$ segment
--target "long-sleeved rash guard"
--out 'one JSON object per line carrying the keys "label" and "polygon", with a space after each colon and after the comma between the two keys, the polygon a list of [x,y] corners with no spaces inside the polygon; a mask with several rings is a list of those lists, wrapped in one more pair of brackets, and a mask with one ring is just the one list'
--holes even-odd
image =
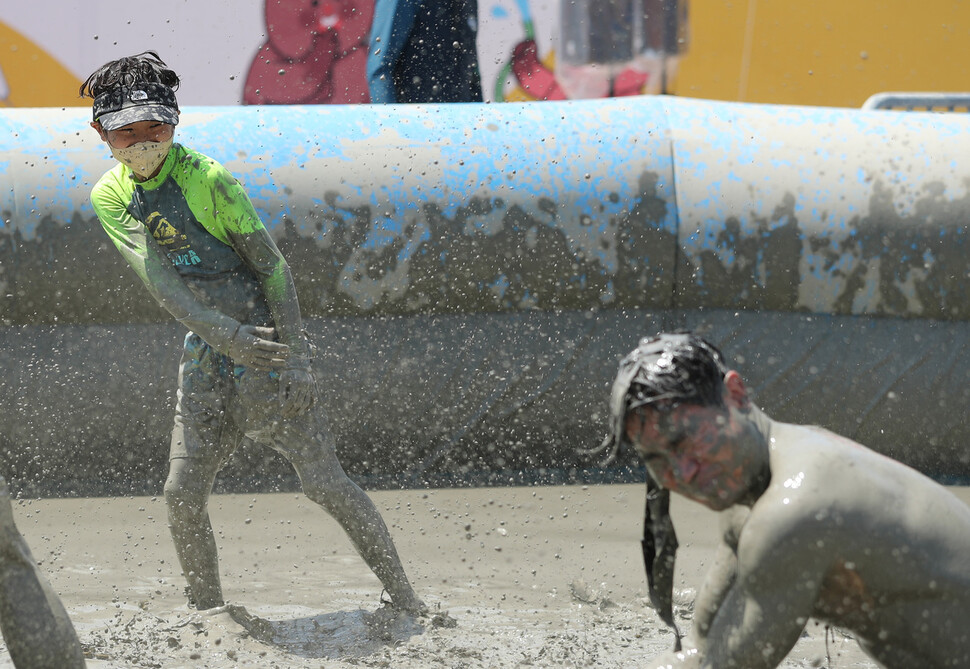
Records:
{"label": "long-sleeved rash guard", "polygon": [[266,230],[242,186],[220,163],[198,152],[174,143],[158,175],[144,182],[136,182],[129,167],[120,164],[105,174],[92,189],[91,202],[109,237],[158,302],[178,320],[222,353],[226,353],[240,324],[275,326],[280,341],[291,346],[291,361],[308,358],[297,296],[289,267]]}

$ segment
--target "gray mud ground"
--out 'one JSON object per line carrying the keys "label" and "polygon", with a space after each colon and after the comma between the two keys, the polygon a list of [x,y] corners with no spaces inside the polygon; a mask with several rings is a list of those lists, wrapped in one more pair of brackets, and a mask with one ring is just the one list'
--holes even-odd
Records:
{"label": "gray mud ground", "polygon": [[[672,638],[646,604],[646,590],[639,545],[644,490],[638,484],[501,488],[413,490],[371,493],[389,525],[412,580],[437,616],[425,619],[389,618],[379,613],[381,586],[360,560],[335,522],[300,494],[222,495],[212,497],[211,513],[220,548],[224,590],[228,600],[246,612],[199,613],[186,608],[182,581],[167,528],[162,498],[20,500],[14,504],[18,525],[74,620],[92,668],[193,667],[328,667],[637,667],[671,646]],[[677,612],[683,628],[690,626],[690,602],[711,557],[716,533],[715,514],[695,504],[675,499],[673,511],[682,545],[678,555]],[[848,637],[811,622],[784,667],[875,667]],[[970,502],[970,488],[953,488],[965,500]],[[0,668],[13,666],[3,651]]]}

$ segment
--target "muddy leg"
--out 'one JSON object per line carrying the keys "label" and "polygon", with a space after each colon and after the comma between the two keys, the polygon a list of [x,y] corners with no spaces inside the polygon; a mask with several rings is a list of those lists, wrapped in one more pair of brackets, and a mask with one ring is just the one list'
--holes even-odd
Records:
{"label": "muddy leg", "polygon": [[173,458],[170,464],[169,476],[165,484],[165,497],[168,509],[169,526],[183,573],[186,578],[194,605],[201,610],[224,605],[219,572],[217,549],[208,513],[208,498],[219,467],[193,458]]}
{"label": "muddy leg", "polygon": [[52,667],[68,669],[83,668],[85,664],[79,640],[67,613],[58,597],[37,566],[24,539],[15,526],[6,482],[0,476],[0,629],[14,664],[19,669],[38,669]]}
{"label": "muddy leg", "polygon": [[407,577],[387,527],[375,505],[363,490],[346,475],[331,446],[324,457],[310,461],[292,462],[302,483],[305,494],[332,515],[347,533],[357,551],[382,583],[389,594],[395,607],[414,612],[423,612],[427,609],[415,593]]}

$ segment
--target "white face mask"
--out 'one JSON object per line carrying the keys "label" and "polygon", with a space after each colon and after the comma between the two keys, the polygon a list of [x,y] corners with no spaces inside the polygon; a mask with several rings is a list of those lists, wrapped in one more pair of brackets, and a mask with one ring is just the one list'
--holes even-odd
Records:
{"label": "white face mask", "polygon": [[125,148],[116,148],[109,145],[113,157],[120,162],[128,166],[141,179],[148,179],[164,161],[173,143],[174,138],[161,142],[155,142],[147,141],[138,143]]}

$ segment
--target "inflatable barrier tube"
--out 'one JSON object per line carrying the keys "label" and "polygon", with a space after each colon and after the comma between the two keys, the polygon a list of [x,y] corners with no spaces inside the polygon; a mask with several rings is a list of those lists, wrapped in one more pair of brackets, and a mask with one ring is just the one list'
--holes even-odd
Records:
{"label": "inflatable barrier tube", "polygon": [[[606,391],[617,360],[643,334],[670,327],[701,328],[737,362],[762,405],[777,418],[824,424],[939,477],[961,477],[970,472],[962,416],[970,368],[963,354],[969,309],[970,254],[966,253],[970,117],[955,115],[736,104],[661,97],[515,105],[237,107],[184,109],[176,139],[223,162],[241,180],[292,265],[305,313],[322,352],[317,366],[331,382],[324,397],[349,470],[408,482],[473,480],[476,472],[573,471],[591,464],[576,452],[597,442],[605,427]],[[104,236],[88,202],[89,188],[113,162],[81,109],[10,109],[0,112],[0,320],[6,378],[0,382],[0,448],[13,481],[160,481],[167,446],[180,332],[154,304]],[[265,469],[262,455],[242,456],[238,480]]]}

